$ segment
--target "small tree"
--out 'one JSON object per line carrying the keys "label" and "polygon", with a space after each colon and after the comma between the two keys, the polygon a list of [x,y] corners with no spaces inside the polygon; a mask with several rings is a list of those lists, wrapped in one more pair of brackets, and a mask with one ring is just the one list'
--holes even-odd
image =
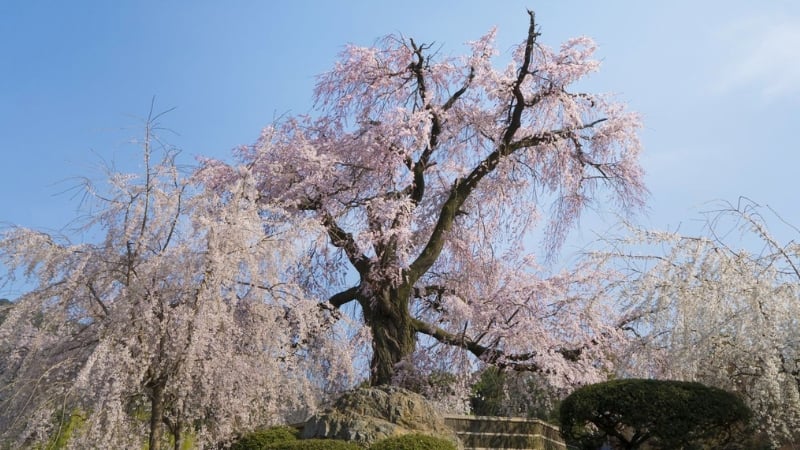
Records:
{"label": "small tree", "polygon": [[622,283],[612,287],[620,302],[619,327],[627,330],[632,338],[621,359],[623,372],[634,376],[697,380],[705,384],[738,393],[753,411],[758,430],[766,434],[774,447],[800,439],[800,326],[800,248],[797,228],[785,223],[778,213],[742,197],[737,204],[724,204],[706,214],[705,228],[696,235],[629,229],[624,238],[610,242],[610,251],[598,255],[604,263],[622,269],[627,276]]}
{"label": "small tree", "polygon": [[503,415],[503,405],[507,402],[506,389],[506,374],[495,367],[487,367],[481,374],[479,379],[472,387],[472,395],[470,399],[471,410],[473,414],[481,416],[496,416]]}
{"label": "small tree", "polygon": [[623,379],[586,386],[575,391],[562,402],[560,408],[561,433],[567,440],[587,449],[597,449],[607,443],[626,449],[637,449],[646,444],[649,448],[668,449],[688,449],[704,443],[720,448],[735,438],[750,418],[750,411],[740,398],[729,392],[692,382],[633,379]]}
{"label": "small tree", "polygon": [[141,176],[110,172],[106,190],[87,183],[87,193],[97,201],[88,225],[103,236],[99,242],[73,244],[63,238],[24,228],[9,228],[0,237],[0,258],[11,276],[22,271],[36,286],[17,300],[0,328],[0,446],[19,447],[52,440],[68,428],[71,448],[141,448],[146,441],[150,450],[158,450],[170,434],[177,450],[188,436],[198,445],[219,442],[239,431],[281,421],[287,413],[314,405],[324,382],[348,383],[351,357],[342,346],[330,345],[332,314],[306,298],[287,273],[303,269],[305,255],[297,253],[292,243],[311,228],[294,219],[289,227],[281,210],[256,206],[257,193],[251,179],[243,178],[223,196],[197,190],[175,167],[175,151],[160,144],[153,134],[156,116],[147,120],[143,145],[143,168]]}
{"label": "small tree", "polygon": [[472,394],[470,398],[470,405],[473,414],[495,416],[512,416],[534,418],[550,421],[557,421],[557,405],[561,397],[567,393],[561,389],[557,389],[547,382],[547,378],[538,373],[524,372],[504,371],[490,365],[481,374],[478,380],[472,387]]}

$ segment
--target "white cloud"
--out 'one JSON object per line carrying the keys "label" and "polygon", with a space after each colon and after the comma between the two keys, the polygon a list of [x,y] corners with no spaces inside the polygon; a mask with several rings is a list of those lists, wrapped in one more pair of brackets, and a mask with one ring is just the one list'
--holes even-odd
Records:
{"label": "white cloud", "polygon": [[766,101],[800,94],[800,17],[783,16],[775,14],[737,21],[719,30],[717,44],[719,53],[725,56],[719,76],[715,82],[714,90],[720,93],[729,93],[756,90]]}

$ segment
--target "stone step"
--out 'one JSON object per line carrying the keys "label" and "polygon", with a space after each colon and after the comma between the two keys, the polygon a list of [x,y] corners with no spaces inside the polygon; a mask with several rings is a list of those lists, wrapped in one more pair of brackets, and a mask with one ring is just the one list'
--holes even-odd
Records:
{"label": "stone step", "polygon": [[[504,449],[499,449],[488,447],[464,447],[464,450],[506,450]],[[513,450],[538,450],[540,449],[532,448],[517,448]]]}
{"label": "stone step", "polygon": [[541,435],[535,434],[498,433],[476,432],[456,432],[459,438],[466,448],[472,449],[479,448],[504,449],[524,449],[547,450],[564,450],[567,448],[562,441],[556,441]]}
{"label": "stone step", "polygon": [[451,428],[456,431],[482,432],[499,433],[524,434],[540,434],[553,439],[561,439],[559,429],[556,427],[543,421],[536,419],[475,416],[445,416],[445,423]]}
{"label": "stone step", "polygon": [[[529,448],[515,449],[504,447],[500,448],[496,447],[464,447],[464,450],[541,450],[541,447]],[[567,447],[568,450],[578,450],[577,448],[573,449],[572,447]]]}
{"label": "stone step", "polygon": [[445,416],[445,423],[456,432],[466,448],[470,450],[481,449],[550,450],[563,450],[567,449],[557,427],[537,419],[498,417],[474,416]]}

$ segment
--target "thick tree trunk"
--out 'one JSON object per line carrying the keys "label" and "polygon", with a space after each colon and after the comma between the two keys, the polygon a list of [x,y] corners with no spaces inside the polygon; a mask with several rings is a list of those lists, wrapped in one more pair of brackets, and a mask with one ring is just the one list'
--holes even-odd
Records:
{"label": "thick tree trunk", "polygon": [[160,446],[162,441],[164,416],[164,396],[165,384],[159,381],[152,386],[151,408],[149,444],[148,450],[160,450]]}
{"label": "thick tree trunk", "polygon": [[416,334],[408,307],[410,288],[403,286],[397,288],[389,288],[376,292],[374,296],[361,301],[366,324],[370,327],[372,334],[373,357],[371,363],[371,371],[370,384],[375,385],[386,385],[391,384],[394,377],[397,364],[412,354],[416,346]]}

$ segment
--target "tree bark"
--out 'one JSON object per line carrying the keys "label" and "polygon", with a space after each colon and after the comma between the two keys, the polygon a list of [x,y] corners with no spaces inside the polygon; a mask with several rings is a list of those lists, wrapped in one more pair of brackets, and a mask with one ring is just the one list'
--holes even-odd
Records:
{"label": "tree bark", "polygon": [[372,332],[372,342],[373,354],[370,368],[371,372],[370,381],[372,385],[387,385],[392,383],[398,363],[408,357],[414,352],[416,345],[416,332],[408,307],[411,290],[409,286],[405,285],[399,287],[385,288],[364,299],[360,302],[364,313],[365,322]]}
{"label": "tree bark", "polygon": [[164,399],[165,383],[158,381],[152,386],[151,407],[150,426],[149,443],[148,450],[160,450],[163,435],[164,409]]}
{"label": "tree bark", "polygon": [[182,441],[182,436],[180,427],[179,426],[173,431],[174,439],[174,450],[181,450],[183,442]]}

